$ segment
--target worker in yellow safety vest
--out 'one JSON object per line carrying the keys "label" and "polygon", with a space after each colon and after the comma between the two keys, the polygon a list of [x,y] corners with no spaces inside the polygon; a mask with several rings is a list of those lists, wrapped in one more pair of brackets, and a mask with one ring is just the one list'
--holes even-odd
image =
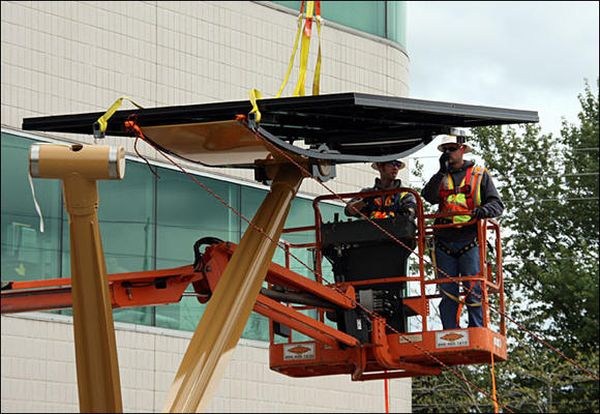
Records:
{"label": "worker in yellow safety vest", "polygon": [[[453,223],[458,226],[434,229],[434,250],[433,255],[438,278],[444,278],[460,276],[475,276],[480,272],[479,253],[475,220],[500,216],[505,208],[502,201],[487,170],[480,166],[475,165],[473,161],[463,159],[464,154],[473,150],[466,142],[466,134],[464,130],[454,129],[451,135],[443,135],[438,150],[442,152],[439,171],[432,177],[422,190],[422,196],[430,203],[439,205],[438,213],[456,212],[461,214],[450,217],[436,219],[436,224]],[[458,283],[441,283],[440,288],[442,299],[439,306],[443,328],[448,329],[459,328],[460,310],[462,309]],[[464,282],[467,294],[466,301],[469,319],[469,327],[482,327],[481,288],[480,283]]]}
{"label": "worker in yellow safety vest", "polygon": [[[357,197],[352,199],[345,208],[346,215],[351,216],[360,216],[360,212],[371,219],[382,219],[404,215],[414,218],[416,207],[416,201],[414,196],[410,192],[403,191],[395,194],[370,197]],[[374,163],[370,166],[379,172],[380,177],[376,179],[373,187],[363,188],[361,192],[396,189],[402,187],[402,181],[396,178],[399,171],[407,166],[402,160],[394,160],[396,161]]]}

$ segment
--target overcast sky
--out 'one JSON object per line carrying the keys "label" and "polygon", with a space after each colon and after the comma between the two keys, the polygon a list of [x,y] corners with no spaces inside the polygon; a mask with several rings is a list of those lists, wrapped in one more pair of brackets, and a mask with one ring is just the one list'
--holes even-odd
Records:
{"label": "overcast sky", "polygon": [[[410,59],[410,88],[409,97],[425,99],[538,111],[543,132],[558,133],[562,116],[570,122],[575,122],[580,107],[576,96],[584,90],[584,77],[594,87],[599,71],[599,7],[597,2],[451,2],[407,1],[407,48]],[[422,150],[417,155],[435,155],[435,151]]]}

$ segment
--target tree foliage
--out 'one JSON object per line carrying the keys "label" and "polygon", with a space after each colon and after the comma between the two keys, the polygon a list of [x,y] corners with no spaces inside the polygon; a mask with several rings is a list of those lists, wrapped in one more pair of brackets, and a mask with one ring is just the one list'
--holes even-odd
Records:
{"label": "tree foliage", "polygon": [[[473,143],[493,177],[506,206],[501,222],[503,229],[505,290],[507,295],[506,313],[593,372],[598,373],[599,299],[598,240],[598,178],[599,142],[598,81],[594,92],[587,83],[579,99],[581,106],[577,124],[572,125],[563,120],[560,137],[542,133],[539,125],[523,125],[516,127],[497,126],[474,129]],[[509,322],[509,362],[497,365],[496,374],[499,400],[515,412],[598,412],[598,382]],[[474,401],[471,392],[462,391],[461,381],[453,375],[446,374],[438,377],[414,379],[413,399],[415,412],[470,412],[491,411],[489,397],[480,394]],[[462,367],[461,371],[472,381],[486,390],[491,389],[489,373],[480,367]],[[426,390],[443,390],[433,394]]]}

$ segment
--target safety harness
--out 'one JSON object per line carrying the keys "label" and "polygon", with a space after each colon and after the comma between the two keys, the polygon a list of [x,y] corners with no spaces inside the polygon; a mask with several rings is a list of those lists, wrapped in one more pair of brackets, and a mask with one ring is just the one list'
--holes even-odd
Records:
{"label": "safety harness", "polygon": [[479,246],[477,239],[475,239],[465,246],[457,250],[451,249],[442,242],[444,241],[437,241],[437,247],[442,251],[448,255],[458,259],[464,254],[473,248]]}
{"label": "safety harness", "polygon": [[[485,169],[479,166],[471,166],[467,168],[465,176],[458,187],[455,187],[452,176],[449,172],[442,182],[439,192],[440,200],[441,199],[439,213],[458,212],[470,212],[480,205],[481,201],[481,183]],[[439,240],[435,243],[434,249],[438,248],[448,255],[457,259],[473,248],[478,247],[478,242],[476,238],[468,244],[457,250],[450,248]],[[468,303],[462,300],[458,297],[446,291],[440,287],[441,292],[447,297],[459,304],[456,317],[456,324],[459,325],[460,314],[464,305],[475,307],[481,306],[481,302]],[[440,219],[440,222],[452,223],[457,224],[469,222],[473,217],[468,214],[464,214]],[[465,296],[468,297],[478,283],[473,281]]]}

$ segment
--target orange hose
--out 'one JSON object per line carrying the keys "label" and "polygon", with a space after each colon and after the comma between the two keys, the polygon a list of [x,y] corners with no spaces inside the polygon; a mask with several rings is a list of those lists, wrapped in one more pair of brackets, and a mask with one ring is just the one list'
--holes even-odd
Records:
{"label": "orange hose", "polygon": [[494,413],[497,414],[499,412],[497,399],[496,392],[495,374],[494,367],[494,355],[492,351],[491,356],[491,369],[492,389],[492,397],[494,404]]}
{"label": "orange hose", "polygon": [[385,378],[384,380],[384,384],[385,404],[385,413],[388,414],[389,414],[389,387],[388,378]]}

